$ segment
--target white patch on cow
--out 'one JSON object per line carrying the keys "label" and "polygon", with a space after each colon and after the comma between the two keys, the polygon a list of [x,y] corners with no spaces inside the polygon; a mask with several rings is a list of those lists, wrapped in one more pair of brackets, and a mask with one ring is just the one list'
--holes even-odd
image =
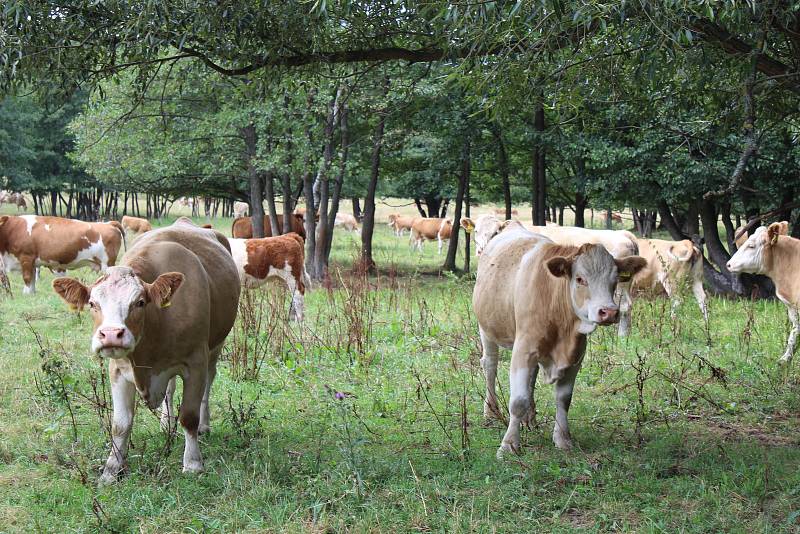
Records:
{"label": "white patch on cow", "polygon": [[98,237],[98,241],[94,243],[89,242],[89,247],[80,250],[73,261],[68,268],[76,268],[80,266],[89,265],[95,270],[107,270],[109,258],[105,246],[100,237]]}
{"label": "white patch on cow", "polygon": [[45,224],[45,230],[49,232],[51,229],[51,228],[49,224]]}
{"label": "white patch on cow", "polygon": [[247,264],[246,240],[242,239],[232,238],[228,240],[231,248],[231,252],[234,262],[236,265],[242,285],[244,286],[246,281],[246,274],[244,270]]}
{"label": "white patch on cow", "polygon": [[32,230],[37,221],[37,216],[35,215],[21,215],[23,216],[19,216],[26,221],[28,235],[32,235]]}
{"label": "white patch on cow", "polygon": [[[103,346],[98,334],[103,328],[123,329],[124,333],[123,341],[124,349],[105,349],[104,356],[111,358],[124,358],[135,349],[137,341],[126,324],[132,303],[142,293],[144,288],[141,282],[129,267],[114,267],[105,281],[93,287],[91,291],[90,298],[99,308],[102,317],[102,321],[95,331],[91,341],[92,352],[99,355]],[[158,401],[163,400],[163,396]]]}

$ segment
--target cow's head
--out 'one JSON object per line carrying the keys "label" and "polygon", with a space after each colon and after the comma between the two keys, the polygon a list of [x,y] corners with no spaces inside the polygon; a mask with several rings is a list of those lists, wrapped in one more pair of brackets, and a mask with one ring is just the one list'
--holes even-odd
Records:
{"label": "cow's head", "polygon": [[784,235],[788,228],[780,223],[773,223],[767,227],[759,227],[744,243],[727,263],[728,270],[733,273],[744,273],[765,274],[772,266],[772,248],[778,241],[780,235]]}
{"label": "cow's head", "polygon": [[485,248],[491,240],[505,228],[507,221],[503,221],[492,215],[483,215],[474,220],[467,218],[462,218],[461,225],[466,231],[474,236],[476,247],[476,255],[480,256]]}
{"label": "cow's head", "polygon": [[389,214],[388,219],[388,224],[390,227],[394,227],[396,223],[396,220],[400,215],[396,213],[392,213],[394,214]]}
{"label": "cow's head", "polygon": [[96,281],[91,287],[87,287],[79,281],[71,278],[58,278],[53,281],[53,289],[74,309],[81,310],[84,306],[89,305],[94,324],[91,344],[92,352],[102,357],[113,358],[125,357],[132,352],[143,335],[146,306],[169,307],[172,298],[184,280],[184,275],[177,272],[162,273],[151,285],[142,281],[130,267],[118,266],[109,268],[107,274]]}
{"label": "cow's head", "polygon": [[638,255],[615,260],[608,251],[600,245],[584,244],[572,254],[565,256],[557,256],[547,261],[547,266],[552,276],[569,278],[569,291],[573,310],[581,322],[580,329],[581,333],[590,333],[599,325],[615,324],[619,319],[617,305],[613,299],[618,281],[628,281],[646,265],[646,260]]}

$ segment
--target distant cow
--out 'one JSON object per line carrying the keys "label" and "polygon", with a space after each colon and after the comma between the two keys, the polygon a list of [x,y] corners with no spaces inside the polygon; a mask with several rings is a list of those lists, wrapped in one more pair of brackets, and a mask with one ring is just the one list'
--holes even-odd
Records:
{"label": "distant cow", "polygon": [[[612,212],[611,216],[612,222],[616,222],[622,225],[623,221],[622,216],[619,212]],[[607,219],[607,215],[608,215],[606,211],[602,211],[599,216],[600,222],[605,223]]]}
{"label": "distant cow", "polygon": [[415,217],[409,217],[403,216],[398,213],[388,215],[388,225],[394,230],[395,236],[401,237],[404,235],[405,229],[411,231],[413,223],[416,219]]}
{"label": "distant cow", "polygon": [[[493,211],[495,215],[504,216],[505,216],[506,212],[507,211],[503,208],[497,208],[493,210]],[[514,216],[519,216],[519,213],[517,209],[512,209],[511,211],[511,215]]]}
{"label": "distant cow", "polygon": [[18,212],[22,207],[23,211],[27,209],[27,204],[23,194],[18,192],[0,191],[0,206],[4,203],[16,205]]}
{"label": "distant cow", "polygon": [[782,234],[781,223],[773,223],[767,227],[758,227],[727,263],[728,270],[733,273],[750,273],[766,275],[774,282],[778,299],[786,305],[792,326],[785,351],[780,360],[787,363],[792,359],[800,329],[800,318],[797,311],[800,306],[800,282],[797,276],[797,270],[800,266],[800,240]]}
{"label": "distant cow", "polygon": [[23,294],[31,294],[35,292],[36,270],[42,265],[58,272],[88,266],[97,271],[104,271],[115,263],[123,242],[123,230],[119,222],[103,223],[91,223],[49,216],[24,215],[20,216],[0,216],[0,254],[2,254],[6,271],[21,271],[25,286]]}
{"label": "distant cow", "polygon": [[233,259],[236,264],[242,286],[246,289],[253,289],[261,286],[273,277],[283,280],[292,295],[291,318],[302,322],[304,314],[304,295],[309,279],[304,266],[304,241],[297,233],[291,232],[281,236],[256,239],[231,239],[230,242]]}
{"label": "distant cow", "polygon": [[152,230],[152,224],[146,219],[124,215],[121,220],[121,223],[124,231],[128,232],[135,236],[148,232]]}
{"label": "distant cow", "polygon": [[334,227],[341,227],[346,230],[358,233],[360,233],[360,228],[358,222],[354,216],[346,213],[337,212],[334,222]]}
{"label": "distant cow", "polygon": [[[737,249],[742,247],[749,237],[748,232],[743,232],[744,225],[737,228],[734,235],[739,237],[735,238],[735,242]],[[789,235],[789,225],[788,221],[782,221],[777,223],[773,223],[778,225],[778,229],[779,235]],[[741,231],[741,235],[739,235]]]}
{"label": "distant cow", "polygon": [[90,287],[72,278],[58,278],[53,281],[54,290],[72,307],[81,309],[88,304],[94,323],[91,339],[92,353],[108,360],[113,402],[112,447],[100,480],[101,485],[114,482],[124,469],[135,408],[135,395],[137,390],[151,410],[162,404],[162,425],[171,427],[174,412],[171,404],[177,374],[183,380],[183,397],[179,413],[185,436],[183,472],[199,473],[204,469],[197,434],[209,431],[209,395],[216,372],[217,359],[236,317],[240,288],[239,278],[226,238],[218,232],[198,228],[189,219],[181,218],[174,225],[149,232],[140,237],[128,252],[120,266],[111,268]]}
{"label": "distant cow", "polygon": [[675,241],[652,239],[637,239],[639,255],[647,261],[646,267],[637,273],[632,282],[634,288],[653,289],[659,284],[673,301],[673,311],[679,302],[676,292],[677,285],[685,278],[690,278],[693,293],[706,321],[708,317],[705,292],[703,288],[703,267],[702,252],[689,240]]}
{"label": "distant cow", "polygon": [[[234,220],[231,233],[233,238],[248,239],[253,238],[252,222],[250,217],[242,217]],[[303,216],[299,214],[293,214],[291,221],[291,226],[290,230],[298,234],[304,239],[306,238]],[[264,219],[264,229],[265,237],[273,237],[273,234],[269,216],[265,214]],[[277,220],[279,225],[278,234],[283,233],[283,214],[277,214]]]}
{"label": "distant cow", "polygon": [[413,221],[411,228],[411,243],[421,252],[424,240],[438,241],[438,254],[441,254],[443,243],[451,238],[453,227],[452,220],[441,218],[418,218]]}
{"label": "distant cow", "polygon": [[233,212],[235,218],[239,218],[244,217],[249,215],[249,204],[244,202],[236,201],[233,206]]}
{"label": "distant cow", "polygon": [[516,224],[510,225],[490,241],[480,256],[473,296],[473,309],[478,323],[483,352],[481,362],[486,378],[484,415],[495,418],[499,413],[495,388],[499,347],[512,348],[509,403],[510,418],[508,428],[497,452],[498,459],[508,452],[520,451],[520,424],[532,419],[534,409],[531,402],[537,377],[541,370],[545,384],[555,384],[556,414],[552,440],[559,449],[570,449],[572,445],[567,416],[573,393],[574,383],[586,350],[586,335],[594,331],[598,325],[609,325],[618,321],[618,308],[613,299],[619,278],[629,278],[645,266],[645,260],[637,256],[615,259],[600,245],[562,246],[543,236],[532,233]]}

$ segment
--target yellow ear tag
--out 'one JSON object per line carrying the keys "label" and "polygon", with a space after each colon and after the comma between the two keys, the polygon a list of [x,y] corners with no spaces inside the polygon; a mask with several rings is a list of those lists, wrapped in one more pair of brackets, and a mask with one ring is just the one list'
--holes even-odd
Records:
{"label": "yellow ear tag", "polygon": [[629,282],[632,276],[630,272],[621,272],[623,273],[619,273],[619,281],[622,282]]}
{"label": "yellow ear tag", "polygon": [[163,308],[167,308],[171,306],[171,301],[168,301],[164,302],[159,306],[163,309]]}
{"label": "yellow ear tag", "polygon": [[475,227],[471,224],[468,224],[465,230],[468,234],[471,234],[473,232],[474,228]]}
{"label": "yellow ear tag", "polygon": [[771,245],[775,245],[777,243],[779,235],[778,237],[777,233],[772,239],[771,241]]}

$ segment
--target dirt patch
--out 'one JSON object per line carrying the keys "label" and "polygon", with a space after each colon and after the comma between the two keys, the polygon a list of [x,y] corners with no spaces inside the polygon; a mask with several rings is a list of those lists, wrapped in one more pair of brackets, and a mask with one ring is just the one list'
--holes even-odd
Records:
{"label": "dirt patch", "polygon": [[732,423],[708,419],[700,422],[704,432],[713,434],[721,438],[725,441],[731,441],[740,442],[753,440],[764,446],[771,447],[780,447],[795,446],[800,444],[800,440],[795,436],[787,435],[782,433],[777,429],[771,429],[765,426],[758,426],[734,422]]}
{"label": "dirt patch", "polygon": [[574,529],[587,529],[592,528],[595,524],[594,515],[595,517],[595,512],[586,510],[579,510],[575,508],[568,508],[560,517]]}

